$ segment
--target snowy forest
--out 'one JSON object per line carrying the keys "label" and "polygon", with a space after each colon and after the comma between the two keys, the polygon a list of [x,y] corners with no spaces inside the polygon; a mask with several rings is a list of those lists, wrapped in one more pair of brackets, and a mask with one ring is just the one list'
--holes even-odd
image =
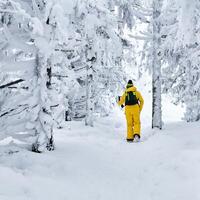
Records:
{"label": "snowy forest", "polygon": [[[200,200],[200,193],[197,187],[200,183],[200,174],[197,170],[200,166],[200,10],[200,0],[14,0],[0,0],[0,178],[2,182],[0,186],[0,200],[7,200],[68,200],[129,200],[133,199],[140,200],[170,200],[187,199]],[[144,108],[141,112],[141,141],[137,144],[129,144],[125,141],[126,135],[126,123],[123,108],[117,105],[118,97],[122,95],[129,80],[133,80],[133,84],[140,91],[144,99]]]}

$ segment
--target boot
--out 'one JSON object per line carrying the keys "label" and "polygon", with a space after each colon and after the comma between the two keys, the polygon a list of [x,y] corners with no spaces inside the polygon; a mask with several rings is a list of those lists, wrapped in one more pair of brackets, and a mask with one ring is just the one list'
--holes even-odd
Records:
{"label": "boot", "polygon": [[133,139],[127,139],[127,142],[132,143],[133,141]]}
{"label": "boot", "polygon": [[140,140],[140,135],[138,134],[134,134],[134,142],[139,142]]}

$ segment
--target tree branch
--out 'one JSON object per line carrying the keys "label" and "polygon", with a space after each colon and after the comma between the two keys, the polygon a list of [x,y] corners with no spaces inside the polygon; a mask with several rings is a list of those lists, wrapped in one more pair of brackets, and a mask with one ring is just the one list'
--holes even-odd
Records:
{"label": "tree branch", "polygon": [[0,86],[0,89],[6,88],[6,87],[17,84],[24,81],[23,79],[19,79],[15,81],[13,81],[11,82]]}
{"label": "tree branch", "polygon": [[[19,108],[23,106],[29,106],[26,104],[24,105],[20,105],[16,108],[13,108],[1,114],[0,113],[0,118],[11,113],[11,112],[15,111]],[[29,107],[25,107],[24,109],[17,113],[20,113],[27,109]],[[15,115],[14,113],[13,115]]]}

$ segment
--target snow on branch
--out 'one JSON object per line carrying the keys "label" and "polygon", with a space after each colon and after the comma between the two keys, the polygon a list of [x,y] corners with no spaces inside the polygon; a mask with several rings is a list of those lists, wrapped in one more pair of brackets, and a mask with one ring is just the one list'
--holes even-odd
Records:
{"label": "snow on branch", "polygon": [[139,36],[135,35],[128,34],[128,36],[135,39],[140,40],[148,41],[152,39],[152,37]]}
{"label": "snow on branch", "polygon": [[28,105],[20,105],[16,108],[13,108],[8,111],[4,112],[5,113],[0,114],[0,118],[6,115],[13,113],[13,112],[18,110],[20,108],[24,107],[24,108],[16,113],[12,114],[15,115],[16,115],[26,110],[27,108],[28,110]]}
{"label": "snow on branch", "polygon": [[135,16],[140,20],[145,23],[150,23],[150,22],[147,18],[144,13],[142,13],[135,9],[133,9],[134,16]]}
{"label": "snow on branch", "polygon": [[[31,18],[31,16],[23,9],[22,9],[20,4],[11,0],[8,2],[12,5],[13,9],[0,9],[0,13],[10,13],[20,15],[25,17],[26,18]],[[7,3],[7,2],[8,1],[4,2]]]}

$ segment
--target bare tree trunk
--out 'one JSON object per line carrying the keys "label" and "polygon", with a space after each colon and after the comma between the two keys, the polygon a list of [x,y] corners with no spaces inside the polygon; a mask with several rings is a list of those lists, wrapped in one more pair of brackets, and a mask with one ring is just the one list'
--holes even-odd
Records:
{"label": "bare tree trunk", "polygon": [[162,118],[161,99],[161,57],[160,46],[161,42],[160,31],[161,26],[160,24],[159,17],[161,13],[162,0],[154,0],[153,3],[153,60],[152,65],[153,63],[152,69],[153,67],[152,74],[152,128],[157,128],[162,129]]}

